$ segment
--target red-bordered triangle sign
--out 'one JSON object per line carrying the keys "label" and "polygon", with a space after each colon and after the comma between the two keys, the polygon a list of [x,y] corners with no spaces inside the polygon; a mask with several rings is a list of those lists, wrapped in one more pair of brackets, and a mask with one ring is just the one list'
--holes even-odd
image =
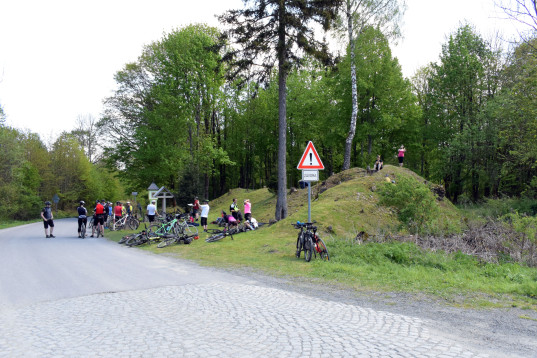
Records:
{"label": "red-bordered triangle sign", "polygon": [[324,166],[312,142],[310,140],[299,163],[296,169],[305,170],[312,169],[316,169],[323,170]]}

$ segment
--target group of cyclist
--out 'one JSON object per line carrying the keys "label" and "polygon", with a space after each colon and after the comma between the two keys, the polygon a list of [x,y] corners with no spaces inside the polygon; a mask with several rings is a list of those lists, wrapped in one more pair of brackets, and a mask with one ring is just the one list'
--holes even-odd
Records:
{"label": "group of cyclist", "polygon": [[[101,200],[97,200],[93,209],[93,220],[94,224],[92,228],[92,233],[90,237],[94,237],[96,229],[99,237],[99,235],[104,236],[104,232],[105,224],[108,223],[108,217],[113,217],[113,223],[121,219],[125,215],[132,215],[133,210],[132,206],[128,200],[124,207],[121,202],[117,201],[115,206],[113,206],[112,202],[108,202],[103,199]],[[77,208],[78,216],[78,237],[81,238],[81,228],[82,224],[87,225],[88,212],[84,201],[80,201]]]}
{"label": "group of cyclist", "polygon": [[240,209],[237,203],[237,199],[234,198],[230,206],[230,210],[231,214],[228,214],[224,211],[222,211],[222,218],[226,225],[226,228],[230,228],[237,227],[239,223],[243,222],[247,230],[254,230],[257,226],[257,221],[252,218],[251,209],[251,203],[249,199],[244,199],[244,220]]}

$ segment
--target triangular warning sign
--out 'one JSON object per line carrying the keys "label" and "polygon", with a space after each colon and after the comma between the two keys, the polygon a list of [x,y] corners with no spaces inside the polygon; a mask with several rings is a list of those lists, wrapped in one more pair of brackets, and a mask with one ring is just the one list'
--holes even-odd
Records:
{"label": "triangular warning sign", "polygon": [[297,169],[303,170],[312,169],[318,169],[323,170],[324,166],[312,142],[310,140],[307,146],[297,167]]}

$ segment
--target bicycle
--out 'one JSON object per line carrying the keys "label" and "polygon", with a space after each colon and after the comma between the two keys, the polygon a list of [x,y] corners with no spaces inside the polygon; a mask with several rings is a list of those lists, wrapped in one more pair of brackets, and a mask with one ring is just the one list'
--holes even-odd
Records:
{"label": "bicycle", "polygon": [[163,248],[174,244],[178,244],[182,242],[184,243],[182,244],[189,244],[194,240],[200,239],[198,238],[200,237],[196,234],[184,234],[178,236],[169,234],[168,233],[169,236],[163,238],[157,245],[158,248]]}
{"label": "bicycle", "polygon": [[190,220],[190,218],[189,214],[176,214],[176,218],[178,219],[175,225],[175,231],[177,235],[181,234],[192,235],[196,236],[199,234],[197,226],[193,224]]}
{"label": "bicycle", "polygon": [[113,223],[110,227],[110,230],[115,230],[117,231],[123,229],[127,227],[131,230],[137,230],[139,226],[139,222],[136,218],[132,216],[127,214],[119,219],[115,224],[115,229]]}
{"label": "bicycle", "polygon": [[329,260],[329,256],[327,248],[324,242],[316,233],[317,227],[313,225],[316,222],[310,223],[302,223],[297,221],[297,224],[292,224],[296,229],[300,229],[300,232],[298,233],[296,246],[297,250],[295,256],[300,259],[301,252],[304,251],[304,258],[306,262],[309,262],[314,254],[316,258],[318,252],[321,259],[325,260]]}
{"label": "bicycle", "polygon": [[218,241],[222,239],[227,236],[231,236],[231,240],[233,240],[233,234],[237,234],[238,232],[239,231],[235,228],[231,228],[233,229],[224,230],[221,232],[215,234],[207,238],[205,241],[209,243]]}
{"label": "bicycle", "polygon": [[83,221],[81,224],[80,231],[80,236],[83,240],[85,238],[86,234],[86,226]]}

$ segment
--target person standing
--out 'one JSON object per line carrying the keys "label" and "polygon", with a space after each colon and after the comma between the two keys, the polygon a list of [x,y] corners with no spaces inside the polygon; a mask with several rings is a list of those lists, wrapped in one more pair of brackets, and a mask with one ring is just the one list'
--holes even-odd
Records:
{"label": "person standing", "polygon": [[123,208],[121,204],[122,203],[118,201],[117,200],[116,205],[114,208],[114,228],[115,230],[115,225],[117,221],[118,221],[122,218],[123,214]]}
{"label": "person standing", "polygon": [[156,201],[154,200],[152,200],[150,204],[147,206],[146,211],[149,222],[150,223],[152,223],[154,221],[156,213]]}
{"label": "person standing", "polygon": [[236,198],[233,198],[233,201],[231,205],[230,204],[230,209],[231,215],[236,219],[234,220],[240,221],[240,210],[238,207]]}
{"label": "person standing", "polygon": [[399,165],[401,167],[403,167],[403,163],[406,150],[404,146],[402,144],[398,151],[398,155]]}
{"label": "person standing", "polygon": [[[43,208],[41,212],[41,216],[43,220],[46,238],[56,238],[53,234],[53,230],[54,226],[53,217],[51,206],[51,202],[50,201],[46,201],[45,203],[45,207]],[[50,228],[50,235],[49,232],[49,226]]]}
{"label": "person standing", "polygon": [[144,219],[144,217],[141,204],[139,203],[141,202],[137,202],[137,216],[138,214],[140,218]]}
{"label": "person standing", "polygon": [[209,200],[205,200],[204,202],[205,203],[200,206],[201,212],[201,224],[203,227],[203,231],[206,232],[207,232],[207,226],[208,216],[210,208],[209,204]]}
{"label": "person standing", "polygon": [[78,216],[78,237],[81,238],[81,225],[83,224],[87,226],[87,210],[84,206],[85,204],[84,200],[79,202],[79,207],[77,208]]}
{"label": "person standing", "polygon": [[127,201],[126,204],[125,208],[126,212],[127,215],[132,216],[133,212],[133,208],[131,204],[130,205],[130,201]]}
{"label": "person standing", "polygon": [[194,215],[196,222],[200,216],[200,203],[197,196],[196,196],[194,200],[193,209],[193,215]]}
{"label": "person standing", "polygon": [[244,202],[244,216],[245,220],[250,221],[252,216],[251,211],[251,204],[249,199],[245,199]]}
{"label": "person standing", "polygon": [[106,229],[108,224],[109,208],[109,203],[103,200],[102,203],[104,207],[104,225]]}
{"label": "person standing", "polygon": [[97,232],[104,236],[104,200],[102,200],[102,202],[97,201],[95,208],[94,215],[94,224],[92,228],[92,235],[89,237],[94,237],[95,228],[96,230],[97,228]]}

